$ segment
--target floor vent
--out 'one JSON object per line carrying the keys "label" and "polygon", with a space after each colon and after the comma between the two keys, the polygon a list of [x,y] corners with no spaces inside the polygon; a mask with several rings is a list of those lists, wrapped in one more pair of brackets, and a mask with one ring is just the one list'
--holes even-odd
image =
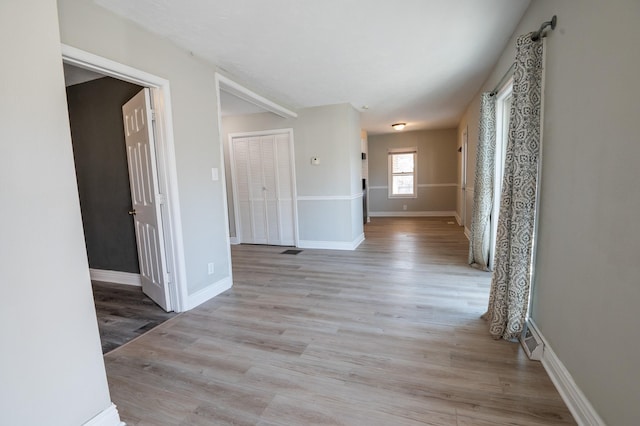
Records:
{"label": "floor vent", "polygon": [[282,254],[295,255],[296,255],[302,252],[304,250],[302,250],[289,249],[284,251],[280,253]]}
{"label": "floor vent", "polygon": [[535,360],[540,361],[542,357],[544,349],[544,344],[541,338],[534,328],[531,327],[528,321],[524,323],[524,328],[519,340],[527,355],[531,360]]}

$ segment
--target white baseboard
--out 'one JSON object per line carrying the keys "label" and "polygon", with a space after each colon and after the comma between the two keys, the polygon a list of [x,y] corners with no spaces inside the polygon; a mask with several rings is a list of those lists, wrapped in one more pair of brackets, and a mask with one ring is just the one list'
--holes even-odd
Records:
{"label": "white baseboard", "polygon": [[230,244],[232,245],[236,245],[240,244],[239,238],[237,237],[230,237]]}
{"label": "white baseboard", "polygon": [[124,272],[107,270],[103,270],[90,268],[90,276],[91,280],[136,286],[141,286],[141,280],[139,274]]}
{"label": "white baseboard", "polygon": [[232,287],[232,277],[227,277],[202,289],[193,294],[188,296],[187,304],[184,311],[190,310],[211,299],[229,289]]}
{"label": "white baseboard", "polygon": [[365,235],[366,234],[362,233],[352,242],[353,248],[354,251],[365,239]]}
{"label": "white baseboard", "polygon": [[126,424],[120,420],[119,414],[115,405],[111,404],[110,406],[84,424],[83,426],[126,426]]}
{"label": "white baseboard", "polygon": [[365,239],[364,233],[351,242],[329,241],[305,240],[301,240],[297,243],[299,248],[316,249],[344,250],[355,250]]}
{"label": "white baseboard", "polygon": [[529,318],[529,326],[537,332],[544,344],[544,349],[541,362],[547,373],[567,406],[579,426],[605,426],[605,422],[600,417],[586,397],[577,385],[569,372],[561,361],[557,356],[533,320]]}
{"label": "white baseboard", "polygon": [[468,238],[466,239],[470,240],[470,229],[465,226],[464,229],[464,235]]}
{"label": "white baseboard", "polygon": [[455,218],[458,225],[461,226],[462,226],[462,220],[457,211],[456,211],[454,215]]}
{"label": "white baseboard", "polygon": [[454,217],[457,213],[454,211],[370,211],[369,214],[370,217]]}

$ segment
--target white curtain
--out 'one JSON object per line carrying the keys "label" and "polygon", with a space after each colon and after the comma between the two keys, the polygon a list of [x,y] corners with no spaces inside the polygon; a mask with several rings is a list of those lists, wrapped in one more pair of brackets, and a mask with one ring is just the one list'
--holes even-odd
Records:
{"label": "white curtain", "polygon": [[527,311],[531,278],[539,169],[541,109],[542,104],[543,40],[531,41],[531,33],[518,37],[513,84],[513,98],[510,116],[510,121],[497,234],[495,265],[492,280],[488,311],[483,317],[489,321],[490,334],[496,339],[515,340],[521,334]]}
{"label": "white curtain", "polygon": [[490,221],[493,204],[496,139],[496,99],[487,91],[482,94],[481,100],[479,130],[479,139],[477,149],[472,217],[470,231],[470,239],[468,263],[472,266],[484,270],[488,270],[491,238],[491,225]]}

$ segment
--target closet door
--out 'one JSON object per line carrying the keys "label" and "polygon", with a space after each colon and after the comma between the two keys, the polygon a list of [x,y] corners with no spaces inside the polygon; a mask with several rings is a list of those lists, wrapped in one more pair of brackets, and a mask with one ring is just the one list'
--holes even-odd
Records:
{"label": "closet door", "polygon": [[288,134],[270,135],[233,138],[232,143],[234,170],[234,184],[239,223],[239,238],[242,243],[279,245],[295,245],[294,203],[291,156]]}
{"label": "closet door", "polygon": [[277,164],[275,154],[275,137],[274,135],[260,137],[259,143],[261,151],[263,182],[263,189],[265,213],[266,232],[267,244],[274,245],[282,245],[280,235],[280,230],[281,226],[278,211],[278,193]]}
{"label": "closet door", "polygon": [[277,134],[275,138],[276,177],[278,182],[277,210],[279,219],[280,245],[286,245],[291,246],[295,245],[295,236],[294,205],[293,166],[291,163],[291,158],[289,134]]}
{"label": "closet door", "polygon": [[250,241],[244,241],[244,231],[243,234],[243,242],[249,242],[255,244],[268,244],[267,223],[265,197],[266,189],[264,179],[263,165],[272,161],[263,157],[263,145],[260,137],[248,138],[248,178],[249,182],[250,206],[248,214],[250,218],[252,229],[252,237]]}

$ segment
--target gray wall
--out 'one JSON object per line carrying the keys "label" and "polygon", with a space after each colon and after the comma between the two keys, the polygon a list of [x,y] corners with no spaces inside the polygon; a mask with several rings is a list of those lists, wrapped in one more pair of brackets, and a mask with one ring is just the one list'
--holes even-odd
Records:
{"label": "gray wall", "polygon": [[[531,315],[563,364],[605,422],[610,425],[637,425],[640,418],[640,367],[640,339],[638,315],[640,303],[640,265],[638,261],[640,194],[637,163],[640,156],[637,127],[640,87],[637,83],[637,72],[640,67],[640,30],[640,3],[633,0],[565,2],[538,0],[532,3],[515,33],[520,34],[537,29],[542,22],[557,14],[559,25],[546,41],[546,78],[540,212],[537,257]],[[483,89],[490,90],[509,66],[515,54],[513,38]],[[469,124],[470,144],[477,141],[479,94],[469,107],[460,127]]]}
{"label": "gray wall", "polygon": [[3,425],[82,425],[110,406],[110,401],[91,290],[74,168],[61,59],[56,4],[55,0],[9,0],[0,2],[0,45],[5,59],[0,74],[0,183],[0,286],[4,302],[0,314],[2,350],[0,354],[0,410]]}
{"label": "gray wall", "polygon": [[90,268],[135,273],[139,273],[139,269],[134,226],[132,218],[127,214],[131,207],[131,199],[121,106],[143,88],[136,85],[107,77],[67,87],[67,99],[71,129],[74,156],[86,246]]}
{"label": "gray wall", "polygon": [[[171,100],[178,189],[187,284],[189,295],[230,277],[230,259],[224,190],[222,180],[215,181],[211,180],[212,168],[223,168],[217,116],[217,93],[214,76],[215,68],[163,38],[154,35],[125,19],[111,13],[93,3],[82,0],[58,0],[61,39],[63,43],[150,73],[168,79],[171,85]],[[215,264],[215,274],[209,275],[207,265],[210,261]]]}
{"label": "gray wall", "polygon": [[[414,214],[438,212],[454,212],[456,207],[457,163],[459,154],[457,152],[456,129],[445,129],[390,133],[381,135],[368,135],[369,197],[370,215],[389,213],[401,214],[405,211],[402,205],[407,205],[407,214]],[[417,147],[418,197],[413,198],[388,199],[388,150],[394,148],[410,148]]]}
{"label": "gray wall", "polygon": [[[302,109],[298,111],[298,119],[287,119],[268,113],[223,118],[223,138],[225,142],[225,157],[228,165],[228,134],[233,133],[289,128],[293,127],[297,191],[300,241],[320,241],[351,242],[362,234],[362,199],[352,200],[348,198],[361,192],[360,128],[359,113],[348,104],[342,104]],[[230,167],[226,167],[227,189],[229,198],[231,235],[235,237],[235,225],[233,221],[232,193]],[[311,157],[317,157],[321,160],[318,166],[311,165]]]}

